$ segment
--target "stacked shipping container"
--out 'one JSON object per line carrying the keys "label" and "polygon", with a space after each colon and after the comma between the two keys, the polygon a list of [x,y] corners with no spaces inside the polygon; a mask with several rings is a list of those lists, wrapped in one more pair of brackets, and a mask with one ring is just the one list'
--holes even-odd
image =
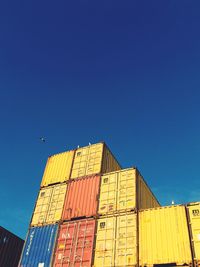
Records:
{"label": "stacked shipping container", "polygon": [[23,240],[4,228],[0,226],[0,266],[3,267],[17,267],[23,246],[24,242],[24,240]]}
{"label": "stacked shipping container", "polygon": [[51,266],[60,267],[87,267],[91,266],[100,267],[139,266],[143,267],[163,264],[178,265],[197,265],[200,261],[200,206],[198,202],[185,206],[160,207],[159,203],[136,168],[122,169],[110,151],[104,143],[99,143],[93,145],[62,153],[49,157],[44,173],[40,189],[31,221],[29,230],[19,266],[24,267],[47,267]]}

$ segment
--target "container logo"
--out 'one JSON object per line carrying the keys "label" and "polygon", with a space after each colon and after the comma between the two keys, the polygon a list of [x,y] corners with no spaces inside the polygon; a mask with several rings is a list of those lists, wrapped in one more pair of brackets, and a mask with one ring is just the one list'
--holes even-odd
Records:
{"label": "container logo", "polygon": [[105,228],[105,222],[101,222],[100,225],[101,230],[103,228]]}
{"label": "container logo", "polygon": [[104,178],[103,181],[104,183],[108,183],[108,178]]}
{"label": "container logo", "polygon": [[198,209],[194,209],[196,210],[192,210],[193,217],[194,216],[200,216],[200,210]]}
{"label": "container logo", "polygon": [[27,248],[26,254],[28,257],[32,243],[35,231],[35,230],[31,232],[30,235],[30,241]]}

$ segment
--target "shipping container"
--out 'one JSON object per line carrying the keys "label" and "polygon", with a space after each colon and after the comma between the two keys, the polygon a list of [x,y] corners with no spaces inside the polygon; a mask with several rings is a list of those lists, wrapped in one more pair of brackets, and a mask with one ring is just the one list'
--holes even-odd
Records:
{"label": "shipping container", "polygon": [[74,150],[70,150],[72,151],[65,152],[50,156],[47,161],[46,165],[41,184],[41,187],[44,187],[49,185],[58,183],[62,183],[68,180],[70,176],[71,172],[72,165],[75,151]]}
{"label": "shipping container", "polygon": [[188,265],[192,264],[192,256],[189,235],[188,227],[187,223],[186,210],[184,206],[170,206],[166,207],[152,209],[141,211],[139,213],[139,266],[152,266],[158,264],[172,264],[173,266],[178,265]]}
{"label": "shipping container", "polygon": [[187,205],[188,216],[188,220],[190,229],[191,237],[191,241],[193,250],[193,254],[195,262],[200,266],[200,202],[195,202],[197,203],[191,203]]}
{"label": "shipping container", "polygon": [[61,225],[59,231],[57,245],[55,251],[54,263],[53,266],[56,267],[69,267],[73,266],[78,267],[90,267],[92,263],[92,255],[93,251],[94,239],[95,227],[96,223],[94,219],[86,219],[84,220],[77,220],[68,222]]}
{"label": "shipping container", "polygon": [[121,169],[121,167],[108,148],[105,144],[106,143],[97,143],[99,144],[95,144],[80,148],[76,150],[72,169],[71,178],[72,179],[89,175],[95,174],[104,173]]}
{"label": "shipping container", "polygon": [[34,227],[29,230],[23,251],[19,265],[19,267],[47,267],[51,266],[51,264],[57,233],[58,227],[57,223],[53,225],[48,225],[40,227]]}
{"label": "shipping container", "polygon": [[69,182],[63,211],[62,219],[64,220],[68,220],[74,218],[81,217],[85,217],[96,216],[97,214],[98,203],[98,199],[100,183],[100,176],[98,175],[95,175],[91,176],[87,176],[83,178],[78,179],[74,179]]}
{"label": "shipping container", "polygon": [[64,201],[67,189],[67,184],[57,184],[59,185],[55,185],[47,187],[46,187],[40,190],[38,198],[36,204],[32,219],[31,226],[40,226],[44,224],[51,224],[56,222],[60,220],[61,218],[62,213],[63,209]]}
{"label": "shipping container", "polygon": [[23,240],[9,231],[4,228],[0,226],[0,266],[3,267],[17,267],[18,265],[24,242],[24,240]]}
{"label": "shipping container", "polygon": [[117,266],[115,267],[124,266],[137,266],[138,245],[137,247],[138,242],[137,219],[137,213],[129,213],[124,214],[119,216],[109,216],[98,219],[95,249],[94,258],[94,267],[106,267]]}
{"label": "shipping container", "polygon": [[102,175],[101,184],[100,194],[99,207],[98,214],[103,215],[110,214],[114,212],[123,212],[132,211],[140,209],[151,208],[160,206],[158,201],[149,188],[137,169],[135,168],[130,168],[108,173]]}

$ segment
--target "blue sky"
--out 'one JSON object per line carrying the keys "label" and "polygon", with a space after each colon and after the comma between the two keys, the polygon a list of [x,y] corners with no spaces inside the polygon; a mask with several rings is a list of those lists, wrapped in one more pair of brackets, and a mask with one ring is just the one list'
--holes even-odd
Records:
{"label": "blue sky", "polygon": [[[123,167],[137,166],[163,206],[169,204],[173,200],[178,203],[200,200],[199,160],[200,156],[200,126],[199,122],[200,104],[200,18],[199,13],[200,1],[159,1],[83,1],[77,1],[6,1],[0,4],[0,120],[1,124],[0,139],[1,184],[0,189],[0,224],[20,236],[25,237],[47,158],[49,155],[103,140],[107,143]],[[47,143],[40,143],[39,136],[46,136]]]}

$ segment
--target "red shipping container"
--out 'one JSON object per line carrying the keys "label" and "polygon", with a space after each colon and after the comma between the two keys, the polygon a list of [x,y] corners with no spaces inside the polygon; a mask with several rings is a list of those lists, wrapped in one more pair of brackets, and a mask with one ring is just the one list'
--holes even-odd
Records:
{"label": "red shipping container", "polygon": [[98,201],[99,192],[100,186],[100,176],[98,175],[95,175],[91,176],[87,176],[80,179],[71,180],[68,184],[67,191],[62,217],[63,220],[68,220],[73,218],[84,217],[89,217],[97,215]]}
{"label": "red shipping container", "polygon": [[55,251],[54,263],[53,266],[56,267],[90,267],[92,263],[92,258],[94,242],[94,238],[96,223],[95,219],[86,219],[80,220],[72,221],[65,223],[60,226],[57,243]]}

